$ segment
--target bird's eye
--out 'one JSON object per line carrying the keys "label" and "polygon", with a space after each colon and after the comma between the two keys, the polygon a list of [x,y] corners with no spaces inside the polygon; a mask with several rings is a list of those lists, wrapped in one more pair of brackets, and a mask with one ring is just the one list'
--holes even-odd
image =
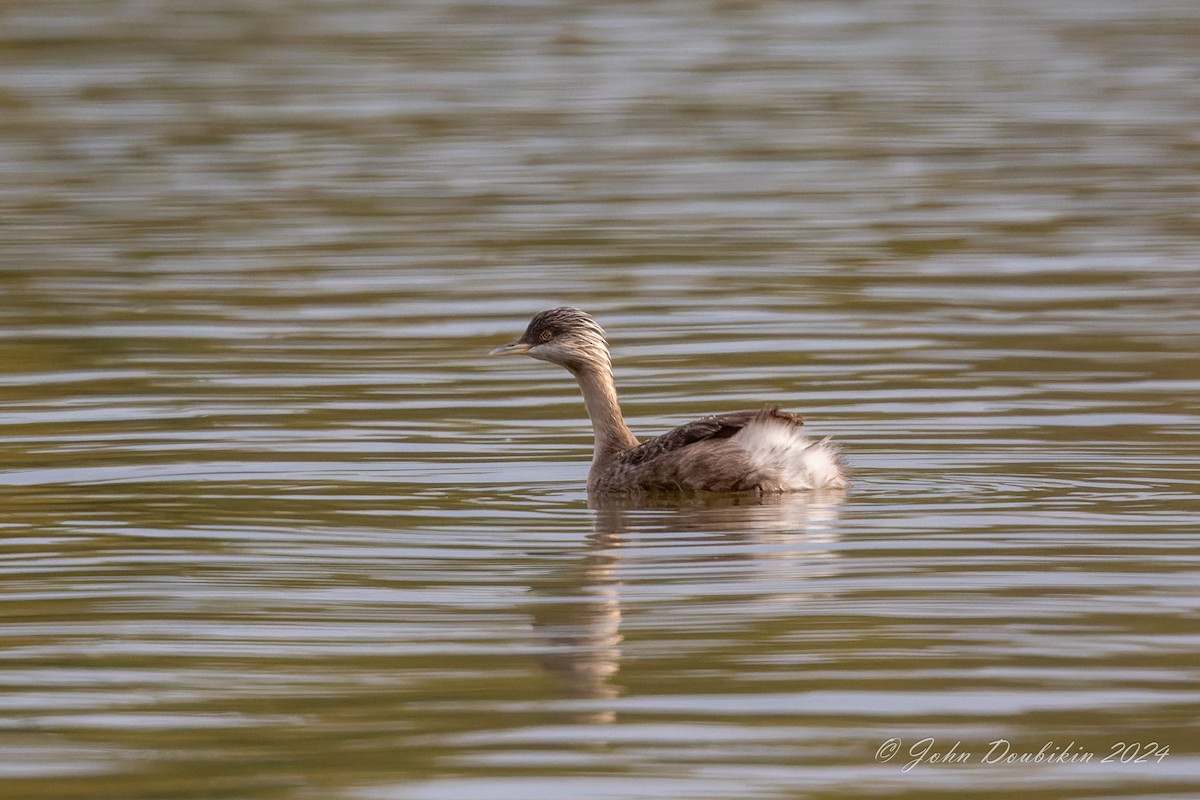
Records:
{"label": "bird's eye", "polygon": [[551,331],[547,329],[541,331],[538,337],[540,342],[546,342],[550,340],[553,335]]}

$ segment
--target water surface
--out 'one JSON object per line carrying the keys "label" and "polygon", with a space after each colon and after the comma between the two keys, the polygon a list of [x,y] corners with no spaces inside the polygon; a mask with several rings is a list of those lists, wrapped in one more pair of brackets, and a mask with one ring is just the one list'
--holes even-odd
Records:
{"label": "water surface", "polygon": [[[19,798],[560,798],[1033,797],[1186,797],[1197,791],[1200,697],[1199,376],[1200,194],[1200,13],[1188,2],[969,2],[544,4],[386,3],[123,4],[7,2],[0,11],[0,610],[0,790]],[[702,414],[779,403],[841,442],[856,475],[851,492],[644,508],[589,508],[584,488],[591,438],[570,377],[545,364],[483,355],[520,332],[532,312],[565,302],[589,309],[608,327],[627,418],[643,437]],[[1000,739],[1018,753],[1095,754],[1071,763],[982,763]]]}

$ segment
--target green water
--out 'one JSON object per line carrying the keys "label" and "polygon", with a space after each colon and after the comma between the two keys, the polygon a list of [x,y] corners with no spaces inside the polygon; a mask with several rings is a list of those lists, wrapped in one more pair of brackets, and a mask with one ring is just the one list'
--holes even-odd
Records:
{"label": "green water", "polygon": [[[1200,469],[1200,217],[1199,13],[1191,2],[982,2],[510,4],[340,2],[131,3],[0,3],[0,796],[39,799],[451,800],[485,798],[1174,797],[1200,791]],[[850,493],[638,509],[589,509],[584,489],[591,437],[573,381],[546,363],[485,357],[540,309],[565,302],[590,310],[608,329],[627,419],[642,437],[703,414],[779,403],[840,442],[855,473]]]}

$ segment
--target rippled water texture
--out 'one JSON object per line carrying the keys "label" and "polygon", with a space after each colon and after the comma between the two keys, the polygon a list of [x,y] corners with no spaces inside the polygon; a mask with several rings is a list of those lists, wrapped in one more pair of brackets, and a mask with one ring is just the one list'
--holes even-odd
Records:
{"label": "rippled water texture", "polygon": [[[538,3],[14,1],[0,6],[0,797],[41,799],[427,800],[605,798],[1184,798],[1200,792],[1200,469],[1200,7],[1189,0]],[[544,363],[483,355],[518,334],[533,311],[565,302],[590,309],[608,328],[628,420],[643,437],[705,413],[780,403],[841,443],[856,473],[850,493],[590,510],[584,490],[591,435],[570,376]]]}

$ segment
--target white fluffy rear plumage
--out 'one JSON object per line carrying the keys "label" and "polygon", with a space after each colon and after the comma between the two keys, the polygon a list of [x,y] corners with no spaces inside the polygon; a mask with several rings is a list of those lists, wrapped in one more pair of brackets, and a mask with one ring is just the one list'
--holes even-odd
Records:
{"label": "white fluffy rear plumage", "polygon": [[806,490],[831,488],[844,489],[849,485],[838,451],[829,438],[817,441],[810,440],[797,423],[777,417],[762,415],[751,422],[731,439],[748,453],[755,468],[765,475],[771,476],[771,482],[778,482],[780,490]]}

